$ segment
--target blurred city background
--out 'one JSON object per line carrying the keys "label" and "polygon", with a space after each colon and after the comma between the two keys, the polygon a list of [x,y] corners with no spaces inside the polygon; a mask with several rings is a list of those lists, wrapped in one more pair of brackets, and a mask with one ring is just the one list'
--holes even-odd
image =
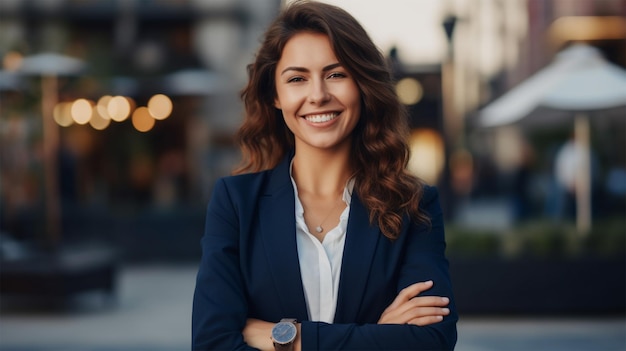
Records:
{"label": "blurred city background", "polygon": [[[182,350],[190,348],[191,301],[206,207],[215,179],[229,174],[240,159],[233,136],[244,115],[238,93],[247,80],[245,66],[251,61],[264,29],[285,1],[276,0],[0,0],[0,349],[1,350],[88,350],[97,351]],[[626,1],[618,0],[326,0],[348,10],[361,21],[390,63],[397,83],[397,93],[410,112],[412,171],[440,190],[446,219],[449,261],[460,315],[458,350],[626,350]]]}

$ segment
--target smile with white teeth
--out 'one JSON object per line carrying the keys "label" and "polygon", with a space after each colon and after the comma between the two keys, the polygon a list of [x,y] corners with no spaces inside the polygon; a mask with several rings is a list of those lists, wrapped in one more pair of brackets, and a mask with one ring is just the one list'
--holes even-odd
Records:
{"label": "smile with white teeth", "polygon": [[320,123],[327,122],[335,118],[340,114],[337,112],[332,112],[334,113],[329,113],[313,115],[309,115],[305,116],[305,119],[310,122],[316,123]]}

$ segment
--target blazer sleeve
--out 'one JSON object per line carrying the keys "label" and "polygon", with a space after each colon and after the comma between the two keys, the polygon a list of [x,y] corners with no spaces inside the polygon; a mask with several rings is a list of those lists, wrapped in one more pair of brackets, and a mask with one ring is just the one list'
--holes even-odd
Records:
{"label": "blazer sleeve", "polygon": [[208,204],[204,234],[201,240],[202,258],[199,268],[193,300],[192,317],[192,350],[257,350],[245,344],[243,338],[242,331],[246,323],[247,315],[247,302],[242,275],[239,264],[239,226],[237,210],[230,197],[223,179],[220,179],[215,185],[211,199]]}
{"label": "blazer sleeve", "polygon": [[420,206],[430,217],[430,224],[418,224],[412,223],[402,244],[405,248],[400,264],[398,284],[396,293],[411,284],[422,281],[433,280],[433,287],[421,295],[446,296],[450,298],[450,314],[441,322],[425,326],[385,324],[330,324],[319,322],[302,322],[302,350],[311,350],[453,350],[457,340],[456,323],[458,319],[448,269],[448,262],[445,256],[445,245],[443,219],[436,188],[426,187]]}

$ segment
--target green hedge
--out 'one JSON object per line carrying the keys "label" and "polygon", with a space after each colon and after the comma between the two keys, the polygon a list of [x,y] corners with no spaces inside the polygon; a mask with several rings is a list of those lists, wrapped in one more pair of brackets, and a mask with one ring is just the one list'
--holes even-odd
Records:
{"label": "green hedge", "polygon": [[447,253],[449,257],[460,256],[499,256],[507,258],[529,257],[550,258],[592,256],[609,257],[626,256],[626,218],[620,217],[618,218],[606,218],[598,220],[594,223],[591,231],[585,235],[578,233],[574,223],[565,223],[557,224],[547,221],[537,220],[525,222],[506,230],[470,229],[460,227],[451,222],[446,225]]}

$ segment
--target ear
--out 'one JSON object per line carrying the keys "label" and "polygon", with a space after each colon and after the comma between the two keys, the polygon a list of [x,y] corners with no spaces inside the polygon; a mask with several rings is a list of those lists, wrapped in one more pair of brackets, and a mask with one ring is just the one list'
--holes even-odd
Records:
{"label": "ear", "polygon": [[274,107],[279,110],[283,109],[281,107],[281,105],[279,99],[276,97],[274,100]]}

